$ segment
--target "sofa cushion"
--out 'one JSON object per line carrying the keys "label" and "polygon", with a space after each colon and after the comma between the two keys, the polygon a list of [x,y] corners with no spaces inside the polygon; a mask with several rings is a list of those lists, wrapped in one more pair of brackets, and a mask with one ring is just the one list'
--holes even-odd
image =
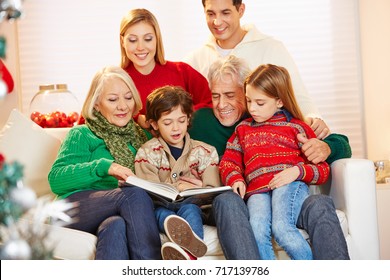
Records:
{"label": "sofa cushion", "polygon": [[53,225],[43,224],[42,226],[46,227],[48,231],[48,236],[45,241],[47,248],[54,248],[53,256],[55,259],[70,260],[89,260],[94,259],[95,255],[97,238],[96,236],[86,232]]}
{"label": "sofa cushion", "polygon": [[53,163],[56,158],[61,142],[60,140],[46,133],[42,128],[18,111],[15,108],[11,113],[5,125],[0,132],[0,152],[3,153],[7,161],[17,161],[22,164],[24,168],[23,172],[24,183],[35,191],[38,196],[51,193],[47,177]]}

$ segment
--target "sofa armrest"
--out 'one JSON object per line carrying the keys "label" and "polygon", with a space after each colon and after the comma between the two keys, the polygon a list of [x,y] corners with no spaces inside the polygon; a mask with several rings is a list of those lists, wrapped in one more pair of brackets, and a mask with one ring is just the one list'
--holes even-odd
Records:
{"label": "sofa armrest", "polygon": [[379,259],[379,243],[376,200],[376,190],[375,169],[372,161],[365,159],[341,159],[336,161],[331,165],[332,179],[330,194],[335,204],[336,208],[342,210],[347,216],[349,232],[351,239],[349,243],[349,251],[351,259],[368,259],[372,260]]}

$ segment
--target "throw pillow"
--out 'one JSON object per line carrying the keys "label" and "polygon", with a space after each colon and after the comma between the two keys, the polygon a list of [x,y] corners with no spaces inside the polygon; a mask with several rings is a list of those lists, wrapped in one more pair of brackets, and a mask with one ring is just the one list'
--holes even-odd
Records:
{"label": "throw pillow", "polygon": [[5,125],[0,132],[0,151],[5,157],[7,161],[17,161],[24,166],[23,172],[24,184],[30,187],[36,192],[37,196],[41,196],[46,194],[50,194],[51,192],[47,177],[53,163],[57,156],[57,153],[61,143],[59,139],[45,132],[45,130],[26,117],[15,108],[11,113]]}

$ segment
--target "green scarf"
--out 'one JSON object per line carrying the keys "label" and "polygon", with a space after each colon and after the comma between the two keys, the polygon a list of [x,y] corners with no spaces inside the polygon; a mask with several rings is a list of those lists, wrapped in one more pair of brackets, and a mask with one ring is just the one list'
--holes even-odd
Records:
{"label": "green scarf", "polygon": [[132,145],[137,150],[148,140],[145,131],[131,119],[125,127],[119,127],[108,122],[106,118],[98,111],[94,110],[95,119],[87,119],[86,122],[87,126],[99,137],[104,140],[108,148],[116,163],[129,168],[134,172],[134,162],[135,156],[128,146],[128,144]]}

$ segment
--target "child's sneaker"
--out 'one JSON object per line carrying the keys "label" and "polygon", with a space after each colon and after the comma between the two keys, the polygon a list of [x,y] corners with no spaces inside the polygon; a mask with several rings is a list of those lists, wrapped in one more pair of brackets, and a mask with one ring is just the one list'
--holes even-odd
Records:
{"label": "child's sneaker", "polygon": [[205,255],[207,251],[207,246],[193,231],[188,222],[179,216],[173,215],[169,215],[166,219],[164,223],[165,232],[169,239],[173,242],[177,244],[190,253],[196,257],[201,257]]}
{"label": "child's sneaker", "polygon": [[167,242],[162,245],[161,249],[161,253],[163,260],[196,260],[196,257],[195,257],[188,252],[186,251],[178,245],[172,242]]}

